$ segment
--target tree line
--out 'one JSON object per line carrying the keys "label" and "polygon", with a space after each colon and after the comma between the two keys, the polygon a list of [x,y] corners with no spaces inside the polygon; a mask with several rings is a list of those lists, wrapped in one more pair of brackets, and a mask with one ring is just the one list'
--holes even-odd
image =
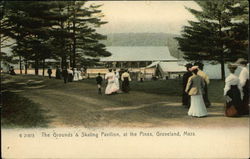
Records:
{"label": "tree line", "polygon": [[188,60],[200,61],[204,60],[220,62],[221,66],[221,75],[222,79],[225,79],[225,71],[224,64],[227,62],[234,61],[238,58],[243,58],[248,59],[248,48],[249,40],[248,42],[249,8],[249,4],[247,0],[212,0],[206,1],[194,0],[200,6],[200,10],[196,10],[191,8],[185,8],[190,12],[196,17],[197,21],[189,21],[189,26],[184,26],[182,32],[181,37],[176,38],[178,41],[180,46],[179,49],[184,52],[184,58]]}
{"label": "tree line", "polygon": [[[25,73],[27,73],[27,68],[30,61],[34,62],[35,74],[38,75],[38,68],[42,67],[44,75],[45,61],[47,59],[54,59],[60,61],[61,67],[68,67],[68,60],[71,67],[75,67],[78,65],[85,65],[92,64],[98,61],[98,57],[103,56],[110,56],[111,54],[105,49],[105,45],[99,41],[107,38],[103,35],[96,32],[96,28],[108,23],[102,20],[103,15],[100,9],[101,5],[89,4],[85,1],[0,1],[1,16],[1,20],[0,24],[1,28],[1,48],[7,47],[11,47],[13,55],[10,56],[1,51],[2,59],[10,63],[14,56],[19,58],[20,70],[23,64],[25,67]],[[10,39],[15,42],[11,44],[5,41]]]}

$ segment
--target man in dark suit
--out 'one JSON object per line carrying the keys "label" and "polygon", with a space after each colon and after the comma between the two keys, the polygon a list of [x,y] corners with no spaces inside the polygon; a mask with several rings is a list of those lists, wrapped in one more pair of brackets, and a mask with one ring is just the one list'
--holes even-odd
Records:
{"label": "man in dark suit", "polygon": [[185,91],[186,86],[189,78],[190,77],[192,76],[192,72],[189,70],[192,66],[193,65],[189,63],[185,65],[187,70],[187,71],[183,76],[183,83],[182,81],[183,87],[182,101],[182,105],[186,108],[189,108],[190,106],[190,97]]}
{"label": "man in dark suit", "polygon": [[66,67],[64,67],[62,71],[62,75],[64,80],[65,85],[66,84],[68,80],[68,71]]}
{"label": "man in dark suit", "polygon": [[49,77],[51,80],[52,69],[49,67],[47,71]]}

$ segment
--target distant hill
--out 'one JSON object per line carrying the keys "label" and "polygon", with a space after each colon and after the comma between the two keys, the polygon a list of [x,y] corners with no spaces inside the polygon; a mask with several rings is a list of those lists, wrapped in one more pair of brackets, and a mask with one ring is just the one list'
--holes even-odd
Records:
{"label": "distant hill", "polygon": [[183,56],[183,53],[179,50],[178,49],[178,42],[173,38],[179,36],[175,34],[161,33],[116,33],[114,34],[107,34],[107,40],[101,41],[107,46],[168,46],[170,52],[174,57],[179,58]]}

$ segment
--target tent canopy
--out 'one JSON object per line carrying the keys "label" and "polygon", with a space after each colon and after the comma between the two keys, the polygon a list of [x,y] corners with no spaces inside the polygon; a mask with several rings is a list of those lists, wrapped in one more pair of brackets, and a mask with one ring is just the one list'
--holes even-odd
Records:
{"label": "tent canopy", "polygon": [[177,63],[179,62],[164,62],[156,61],[158,62],[154,62],[146,67],[146,68],[157,67],[157,66],[161,68],[160,69],[165,73],[172,72],[186,72],[186,70],[185,66],[182,66]]}

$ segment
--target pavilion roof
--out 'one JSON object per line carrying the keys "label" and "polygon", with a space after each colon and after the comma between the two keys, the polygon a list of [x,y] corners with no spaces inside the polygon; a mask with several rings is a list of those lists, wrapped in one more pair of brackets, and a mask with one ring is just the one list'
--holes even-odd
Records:
{"label": "pavilion roof", "polygon": [[178,59],[172,56],[171,55],[169,51],[168,47],[164,46],[159,47],[157,46],[113,46],[111,47],[107,47],[107,51],[111,52],[112,55],[108,57],[106,57],[100,58],[100,61],[108,62],[121,61],[178,61]]}

